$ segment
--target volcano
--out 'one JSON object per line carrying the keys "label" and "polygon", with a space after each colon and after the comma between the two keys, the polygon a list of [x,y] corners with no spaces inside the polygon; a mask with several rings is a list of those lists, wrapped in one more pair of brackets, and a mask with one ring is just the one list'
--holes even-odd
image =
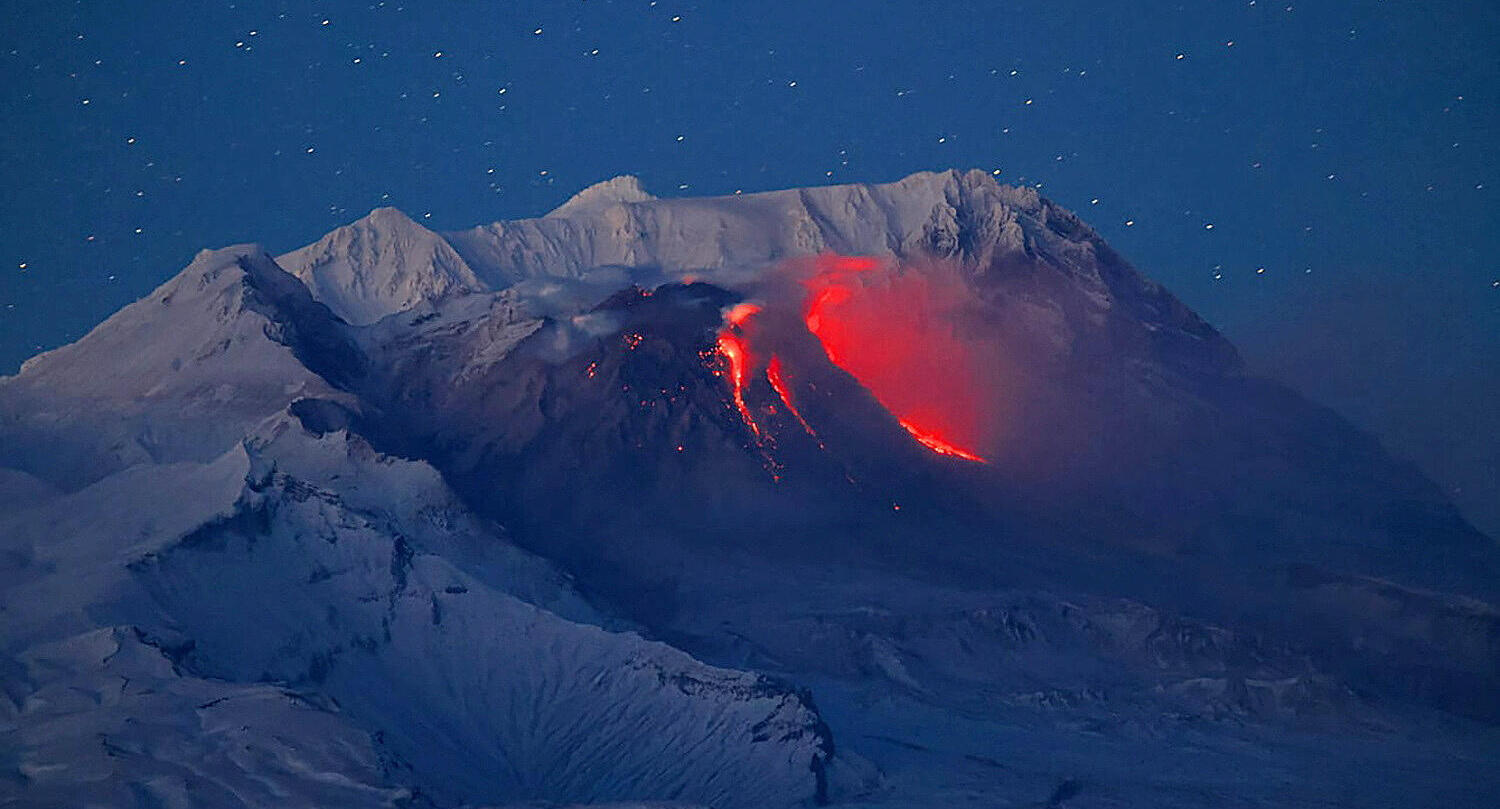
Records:
{"label": "volcano", "polygon": [[18,805],[386,806],[693,805],[725,807],[998,805],[1109,806],[1493,805],[1500,776],[1471,764],[1500,754],[1500,549],[1465,522],[1432,482],[1333,413],[1246,371],[1233,345],[1061,206],[981,172],[945,171],[880,185],[846,185],[710,198],[654,199],[634,177],[599,183],[545,216],[439,234],[388,208],[279,258],[252,244],[212,251],[74,344],[35,357],[0,383],[0,657],[7,701],[0,795]]}

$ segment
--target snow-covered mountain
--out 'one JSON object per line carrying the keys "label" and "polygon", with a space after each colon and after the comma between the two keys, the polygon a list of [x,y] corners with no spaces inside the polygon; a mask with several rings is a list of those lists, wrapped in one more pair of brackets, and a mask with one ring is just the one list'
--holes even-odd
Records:
{"label": "snow-covered mountain", "polygon": [[980,172],[939,172],[884,185],[847,185],[705,199],[656,199],[629,176],[592,186],[546,216],[440,235],[387,208],[276,260],[252,245],[211,252],[74,344],[36,357],[0,384],[0,802],[21,806],[554,805],[908,806],[1491,805],[1500,788],[1492,769],[1500,717],[1500,554],[1418,473],[1332,414],[1244,371],[1232,345],[1060,206]]}
{"label": "snow-covered mountain", "polygon": [[278,258],[278,263],[305,284],[315,297],[348,323],[363,326],[423,301],[434,300],[450,294],[479,291],[486,288],[446,241],[394,208],[380,208],[358,222],[337,229],[315,243]]}
{"label": "snow-covered mountain", "polygon": [[[237,442],[256,424],[303,396],[353,400],[339,389],[340,379],[357,370],[359,358],[348,352],[335,318],[258,246],[242,245],[200,253],[187,268],[143,299],[122,309],[79,341],[29,359],[17,376],[0,379],[0,452],[5,464],[70,491],[135,465],[211,460]],[[337,367],[309,367],[300,347],[312,346]]]}

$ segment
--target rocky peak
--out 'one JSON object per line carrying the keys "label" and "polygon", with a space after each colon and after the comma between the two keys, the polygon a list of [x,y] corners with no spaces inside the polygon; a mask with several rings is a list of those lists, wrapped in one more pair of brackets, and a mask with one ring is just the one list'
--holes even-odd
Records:
{"label": "rocky peak", "polygon": [[656,200],[654,196],[647,192],[639,179],[632,175],[622,175],[596,183],[580,191],[563,204],[549,213],[547,217],[565,217],[587,212],[594,212],[614,205],[645,202]]}
{"label": "rocky peak", "polygon": [[135,464],[203,460],[217,456],[242,437],[247,429],[302,395],[340,398],[321,373],[346,374],[359,369],[359,358],[342,340],[336,319],[258,245],[247,244],[200,252],[186,268],[142,299],[122,309],[78,341],[28,360],[18,376],[0,379],[0,456],[6,465],[70,490]]}
{"label": "rocky peak", "polygon": [[362,219],[333,231],[315,243],[280,257],[280,264],[306,284],[313,296],[349,323],[365,326],[393,313],[404,311],[421,302],[434,300],[452,294],[485,290],[485,286],[444,240],[394,207],[378,208]]}

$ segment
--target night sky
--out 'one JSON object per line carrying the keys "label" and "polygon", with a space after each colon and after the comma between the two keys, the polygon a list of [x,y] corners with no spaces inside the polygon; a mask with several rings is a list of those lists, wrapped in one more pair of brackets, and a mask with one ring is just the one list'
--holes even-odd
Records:
{"label": "night sky", "polygon": [[1487,531],[1500,532],[1500,8],[1494,2],[848,2],[584,0],[541,2],[76,2],[5,0],[0,50],[0,373],[11,373],[26,356],[77,338],[101,319],[177,272],[201,248],[255,240],[280,253],[383,205],[395,205],[436,230],[541,214],[596,180],[633,172],[658,196],[719,194],[852,181],[887,182],[921,169],[984,167],[1075,209],[1124,254],[1228,333],[1261,371],[1278,376],[1381,434],[1397,453],[1422,463]]}

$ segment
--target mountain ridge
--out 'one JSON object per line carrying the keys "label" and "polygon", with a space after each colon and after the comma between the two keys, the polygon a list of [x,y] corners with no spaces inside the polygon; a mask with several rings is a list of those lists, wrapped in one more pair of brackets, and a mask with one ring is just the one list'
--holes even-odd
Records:
{"label": "mountain ridge", "polygon": [[[0,437],[0,451],[15,467],[73,489],[131,464],[215,458],[255,424],[303,395],[353,401],[336,388],[341,374],[359,364],[351,359],[328,378],[306,366],[295,345],[303,341],[328,342],[334,356],[345,356],[330,330],[333,316],[258,245],[247,244],[200,252],[189,266],[136,303],[123,308],[78,341],[30,359],[16,376],[0,377],[0,411],[9,422]],[[94,446],[89,434],[101,432]]]}
{"label": "mountain ridge", "polygon": [[[1390,789],[1359,791],[1365,805],[1400,806],[1471,777],[1479,785],[1449,803],[1482,805],[1500,784],[1459,768],[1500,748],[1500,613],[1493,605],[1500,551],[1464,522],[1435,486],[1334,414],[1246,373],[1232,345],[1168,291],[1133,268],[1078,217],[1029,190],[956,169],[896,181],[701,199],[653,199],[626,178],[597,184],[546,216],[437,235],[395,209],[381,209],[277,260],[252,244],[211,251],[82,338],[0,379],[0,503],[24,505],[0,514],[0,671],[6,672],[0,798],[149,805],[183,793],[223,806],[329,802],[441,806],[671,800],[730,806],[891,806],[980,801],[1027,805],[1074,783],[1072,804],[1191,806],[1243,797],[1254,781],[1267,806],[1338,800],[1326,777],[1305,771],[1308,748],[1340,767],[1392,772]],[[868,287],[960,301],[951,329],[995,371],[999,429],[973,462],[931,452],[859,375],[836,362],[802,308],[807,282],[827,271],[869,273]],[[1139,765],[1142,755],[1195,774],[1189,787]],[[906,309],[932,314],[911,300],[875,320],[896,330]],[[289,727],[312,758],[292,761],[281,736]]]}
{"label": "mountain ridge", "polygon": [[565,216],[585,210],[616,205],[651,201],[657,198],[646,191],[639,178],[632,175],[621,175],[616,177],[596,183],[580,191],[546,215],[552,217]]}
{"label": "mountain ridge", "polygon": [[326,304],[345,321],[355,325],[367,325],[387,315],[406,310],[418,302],[438,299],[447,295],[483,291],[485,287],[447,242],[394,207],[383,207],[348,225],[336,229],[314,243],[281,256],[276,260],[308,287],[314,298]]}

